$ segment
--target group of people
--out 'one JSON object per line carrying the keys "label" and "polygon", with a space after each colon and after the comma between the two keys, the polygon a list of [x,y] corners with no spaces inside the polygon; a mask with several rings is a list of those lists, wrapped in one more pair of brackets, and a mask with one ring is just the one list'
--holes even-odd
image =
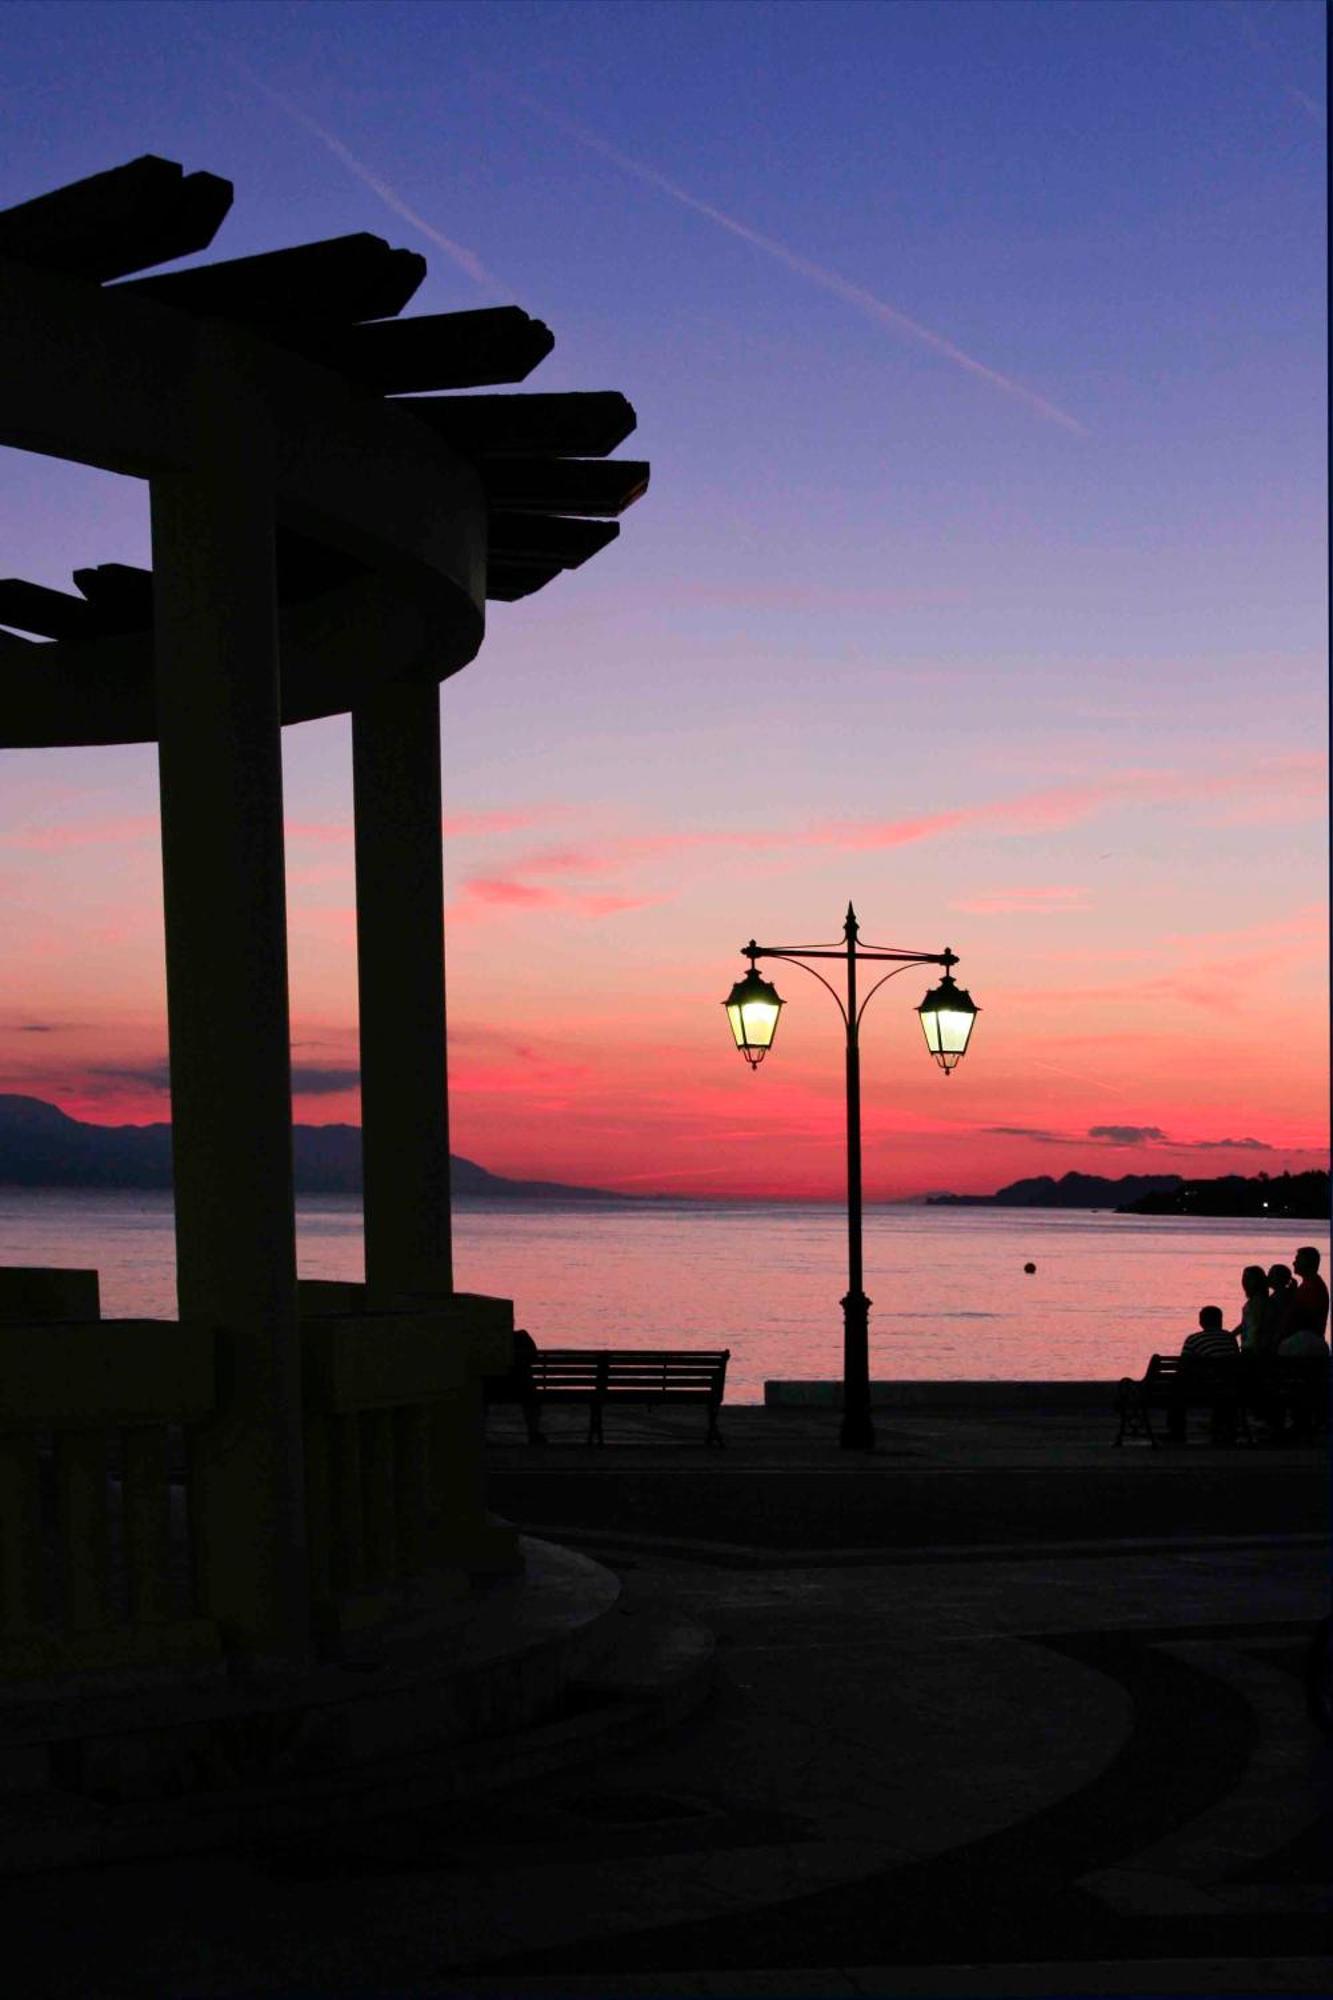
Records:
{"label": "group of people", "polygon": [[[1237,1408],[1243,1407],[1273,1440],[1309,1429],[1316,1398],[1327,1395],[1329,1290],[1320,1273],[1320,1250],[1310,1245],[1296,1250],[1292,1265],[1248,1266],[1242,1272],[1243,1305],[1238,1326],[1228,1331],[1221,1307],[1205,1306],[1199,1312],[1199,1330],[1187,1336],[1182,1346],[1180,1390],[1168,1407],[1168,1436],[1183,1443],[1191,1374],[1198,1370],[1235,1372],[1235,1396],[1213,1395],[1213,1437],[1227,1443],[1234,1435]],[[1305,1363],[1297,1378],[1302,1385],[1292,1399],[1283,1395],[1283,1362]]]}

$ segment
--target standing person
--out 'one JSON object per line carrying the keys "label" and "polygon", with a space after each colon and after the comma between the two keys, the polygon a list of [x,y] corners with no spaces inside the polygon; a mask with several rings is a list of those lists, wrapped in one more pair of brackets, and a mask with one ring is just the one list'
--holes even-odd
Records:
{"label": "standing person", "polygon": [[1240,1348],[1241,1396],[1247,1408],[1262,1417],[1271,1401],[1271,1353],[1265,1350],[1263,1340],[1264,1324],[1269,1298],[1268,1276],[1261,1266],[1246,1266],[1242,1272],[1244,1301],[1240,1322],[1234,1332]]}
{"label": "standing person", "polygon": [[1246,1266],[1241,1275],[1244,1301],[1240,1323],[1234,1331],[1242,1354],[1260,1352],[1265,1313],[1269,1298],[1269,1283],[1267,1274],[1261,1266]]}
{"label": "standing person", "polygon": [[1329,1290],[1319,1274],[1320,1252],[1312,1246],[1303,1246],[1294,1254],[1294,1269],[1299,1281],[1293,1288],[1287,1334],[1278,1347],[1285,1410],[1279,1410],[1279,1417],[1291,1415],[1290,1436],[1295,1442],[1307,1441],[1314,1429],[1318,1408],[1327,1406],[1329,1358],[1325,1335],[1329,1312]]}
{"label": "standing person", "polygon": [[1288,1335],[1310,1330],[1324,1340],[1328,1323],[1330,1300],[1328,1287],[1319,1273],[1320,1251],[1312,1246],[1303,1246],[1296,1251],[1293,1262],[1293,1269],[1298,1280],[1292,1297]]}
{"label": "standing person", "polygon": [[1273,1264],[1267,1274],[1269,1296],[1262,1321],[1261,1338],[1263,1350],[1274,1355],[1280,1343],[1292,1329],[1291,1314],[1295,1290],[1291,1269],[1284,1264]]}

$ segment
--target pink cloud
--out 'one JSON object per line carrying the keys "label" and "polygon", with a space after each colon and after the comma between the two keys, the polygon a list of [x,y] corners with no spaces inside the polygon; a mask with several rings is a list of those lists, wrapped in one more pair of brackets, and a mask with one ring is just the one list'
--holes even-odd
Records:
{"label": "pink cloud", "polygon": [[970,826],[1021,833],[1057,830],[1086,820],[1105,810],[1129,803],[1161,803],[1183,808],[1207,800],[1232,800],[1241,811],[1247,802],[1262,808],[1277,790],[1285,799],[1302,798],[1312,810],[1319,810],[1324,779],[1324,759],[1313,753],[1295,753],[1265,760],[1231,771],[1199,774],[1177,770],[1130,770],[1103,780],[1040,789],[1010,798],[934,814],[887,821],[834,821],[811,828],[809,840],[854,849],[893,848]]}
{"label": "pink cloud", "polygon": [[464,895],[481,903],[524,906],[548,905],[560,901],[559,893],[548,888],[501,877],[472,877],[464,884]]}
{"label": "pink cloud", "polygon": [[656,904],[664,900],[662,896],[566,890],[499,875],[470,877],[463,883],[459,900],[449,907],[449,921],[468,920],[479,908],[550,909],[590,917],[606,916]]}

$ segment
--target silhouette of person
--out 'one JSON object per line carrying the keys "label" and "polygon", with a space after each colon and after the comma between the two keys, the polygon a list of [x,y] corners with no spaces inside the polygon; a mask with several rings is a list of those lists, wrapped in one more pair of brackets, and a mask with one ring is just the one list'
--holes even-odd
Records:
{"label": "silhouette of person", "polygon": [[1181,1368],[1170,1388],[1167,1409],[1167,1437],[1174,1443],[1186,1443],[1186,1416],[1189,1398],[1208,1391],[1212,1404],[1212,1442],[1220,1444],[1234,1442],[1239,1348],[1234,1334],[1226,1330],[1221,1308],[1210,1304],[1199,1309],[1198,1330],[1185,1337],[1180,1354]]}
{"label": "silhouette of person", "polygon": [[540,1427],[540,1406],[534,1378],[533,1367],[538,1351],[535,1343],[527,1329],[515,1329],[513,1337],[513,1359],[512,1376],[518,1401],[523,1411],[529,1445],[544,1445],[547,1441]]}
{"label": "silhouette of person", "polygon": [[1303,1246],[1296,1251],[1293,1261],[1293,1268],[1297,1279],[1291,1304],[1289,1336],[1297,1332],[1312,1331],[1323,1341],[1328,1323],[1330,1302],[1328,1287],[1319,1272],[1320,1251],[1312,1246]]}
{"label": "silhouette of person", "polygon": [[533,1365],[539,1351],[526,1329],[514,1329],[511,1366],[503,1375],[489,1376],[484,1379],[484,1400],[487,1406],[498,1403],[518,1403],[522,1409],[529,1445],[543,1445],[548,1442],[540,1428],[540,1402],[534,1378]]}
{"label": "silhouette of person", "polygon": [[1275,1354],[1280,1343],[1291,1329],[1290,1316],[1294,1298],[1294,1283],[1291,1270],[1286,1264],[1276,1263],[1268,1270],[1269,1297],[1262,1321],[1262,1346],[1268,1352]]}
{"label": "silhouette of person", "polygon": [[1267,1413],[1272,1397],[1272,1352],[1264,1347],[1264,1327],[1269,1301],[1268,1277],[1262,1266],[1250,1265],[1241,1272],[1244,1300],[1240,1322],[1234,1332],[1240,1346],[1241,1376],[1241,1396],[1247,1408],[1262,1418]]}
{"label": "silhouette of person", "polygon": [[1283,1368],[1282,1387],[1286,1410],[1278,1409],[1278,1421],[1289,1411],[1292,1437],[1297,1441],[1308,1437],[1314,1426],[1316,1409],[1327,1400],[1329,1356],[1324,1334],[1329,1312],[1329,1290],[1319,1274],[1320,1253],[1314,1246],[1304,1246],[1296,1251],[1293,1263],[1298,1282],[1293,1288],[1287,1332],[1277,1348],[1278,1359],[1285,1364],[1299,1364],[1293,1369]]}
{"label": "silhouette of person", "polygon": [[1269,1296],[1269,1284],[1267,1275],[1262,1267],[1253,1265],[1244,1268],[1241,1275],[1244,1301],[1240,1323],[1234,1331],[1243,1354],[1261,1350],[1264,1319]]}

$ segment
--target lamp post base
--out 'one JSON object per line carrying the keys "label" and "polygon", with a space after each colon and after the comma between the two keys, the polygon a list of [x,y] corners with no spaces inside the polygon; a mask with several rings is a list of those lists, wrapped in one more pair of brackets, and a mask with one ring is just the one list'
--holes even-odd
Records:
{"label": "lamp post base", "polygon": [[861,1291],[849,1292],[841,1300],[844,1316],[844,1386],[843,1413],[839,1441],[843,1450],[874,1451],[875,1436],[871,1413],[868,1350],[868,1317],[871,1300]]}

